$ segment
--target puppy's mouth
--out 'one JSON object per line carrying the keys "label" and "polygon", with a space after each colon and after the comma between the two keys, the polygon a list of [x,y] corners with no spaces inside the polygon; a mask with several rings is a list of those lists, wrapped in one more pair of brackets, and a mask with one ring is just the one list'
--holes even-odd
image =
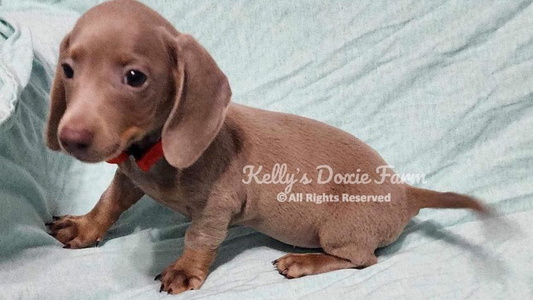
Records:
{"label": "puppy's mouth", "polygon": [[[96,151],[89,149],[82,151],[70,151],[63,150],[68,154],[83,162],[88,163],[97,163],[102,162],[119,155],[122,151],[121,150],[120,144],[116,144],[111,146],[111,150],[103,151]],[[102,153],[107,153],[107,155],[102,155]]]}
{"label": "puppy's mouth", "polygon": [[126,152],[137,158],[141,156],[154,144],[160,139],[160,133],[156,131],[155,132],[143,134],[140,129],[136,127],[132,127],[127,129],[124,133],[120,135],[117,142],[103,149],[95,150],[91,149],[87,149],[83,151],[73,151],[69,152],[64,149],[63,150],[70,155],[83,162],[90,163],[97,163],[111,160],[119,156],[123,153]]}
{"label": "puppy's mouth", "polygon": [[118,138],[118,141],[104,148],[90,147],[83,149],[74,149],[69,151],[63,147],[63,151],[68,154],[83,162],[90,163],[97,163],[109,160],[118,156],[125,151],[134,143],[133,138],[125,140]]}

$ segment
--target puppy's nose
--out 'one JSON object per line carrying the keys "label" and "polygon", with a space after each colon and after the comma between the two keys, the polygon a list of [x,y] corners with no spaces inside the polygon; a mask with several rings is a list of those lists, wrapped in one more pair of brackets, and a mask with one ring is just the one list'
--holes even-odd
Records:
{"label": "puppy's nose", "polygon": [[63,147],[70,153],[76,153],[85,152],[91,145],[93,141],[93,132],[86,130],[76,130],[68,128],[65,128],[61,131],[59,139]]}

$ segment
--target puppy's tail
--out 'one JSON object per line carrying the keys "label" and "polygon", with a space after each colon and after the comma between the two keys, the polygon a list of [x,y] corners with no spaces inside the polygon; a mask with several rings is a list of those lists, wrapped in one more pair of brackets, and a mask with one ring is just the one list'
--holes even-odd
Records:
{"label": "puppy's tail", "polygon": [[473,210],[477,212],[483,221],[482,224],[483,231],[487,241],[495,245],[501,244],[504,241],[517,236],[524,236],[524,233],[518,225],[504,216],[499,215],[494,211],[472,197],[456,193],[448,192],[438,192],[409,186],[407,192],[409,207],[415,216],[421,208],[464,208]]}
{"label": "puppy's tail", "polygon": [[412,209],[417,212],[419,209],[426,208],[462,208],[471,209],[485,216],[491,215],[490,210],[473,197],[451,192],[440,192],[424,189],[412,187],[409,187],[407,191],[408,201]]}

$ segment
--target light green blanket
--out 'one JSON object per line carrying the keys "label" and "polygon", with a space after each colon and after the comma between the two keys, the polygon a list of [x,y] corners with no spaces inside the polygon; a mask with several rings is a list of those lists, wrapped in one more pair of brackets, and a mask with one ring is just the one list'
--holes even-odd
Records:
{"label": "light green blanket", "polygon": [[[426,173],[425,188],[462,192],[478,197],[499,211],[514,227],[484,235],[483,223],[470,212],[459,210],[423,210],[396,243],[379,251],[379,264],[362,270],[344,270],[289,281],[276,273],[269,262],[294,249],[249,229],[234,227],[222,247],[214,267],[202,289],[176,296],[172,299],[277,299],[436,298],[440,299],[479,298],[517,299],[533,295],[533,227],[529,223],[533,215],[533,9],[530,1],[276,1],[153,1],[145,2],[163,14],[180,30],[192,34],[207,48],[230,79],[235,102],[268,109],[294,113],[320,120],[356,135],[376,149],[400,173]],[[44,224],[54,215],[85,213],[92,207],[109,182],[115,167],[106,164],[86,165],[44,147],[42,133],[59,42],[81,13],[97,1],[45,1],[38,3],[3,0],[0,13],[0,299],[151,299],[168,296],[158,293],[159,285],[152,278],[180,255],[187,223],[185,218],[145,198],[124,214],[97,249],[67,250],[46,233]]]}

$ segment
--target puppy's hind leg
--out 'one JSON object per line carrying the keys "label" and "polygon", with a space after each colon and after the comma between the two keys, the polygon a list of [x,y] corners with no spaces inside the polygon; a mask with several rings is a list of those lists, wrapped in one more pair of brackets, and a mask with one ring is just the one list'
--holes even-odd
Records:
{"label": "puppy's hind leg", "polygon": [[300,277],[307,275],[318,274],[336,270],[352,268],[362,268],[370,266],[377,263],[377,258],[374,253],[375,250],[374,243],[360,239],[353,239],[353,237],[348,241],[338,237],[338,231],[330,234],[325,233],[321,235],[321,245],[325,253],[288,254],[274,261],[273,263],[280,274],[290,279]]}
{"label": "puppy's hind leg", "polygon": [[289,279],[296,278],[308,275],[318,274],[341,269],[354,268],[358,267],[357,265],[348,260],[324,253],[306,253],[302,254],[290,253],[272,262],[279,273]]}

